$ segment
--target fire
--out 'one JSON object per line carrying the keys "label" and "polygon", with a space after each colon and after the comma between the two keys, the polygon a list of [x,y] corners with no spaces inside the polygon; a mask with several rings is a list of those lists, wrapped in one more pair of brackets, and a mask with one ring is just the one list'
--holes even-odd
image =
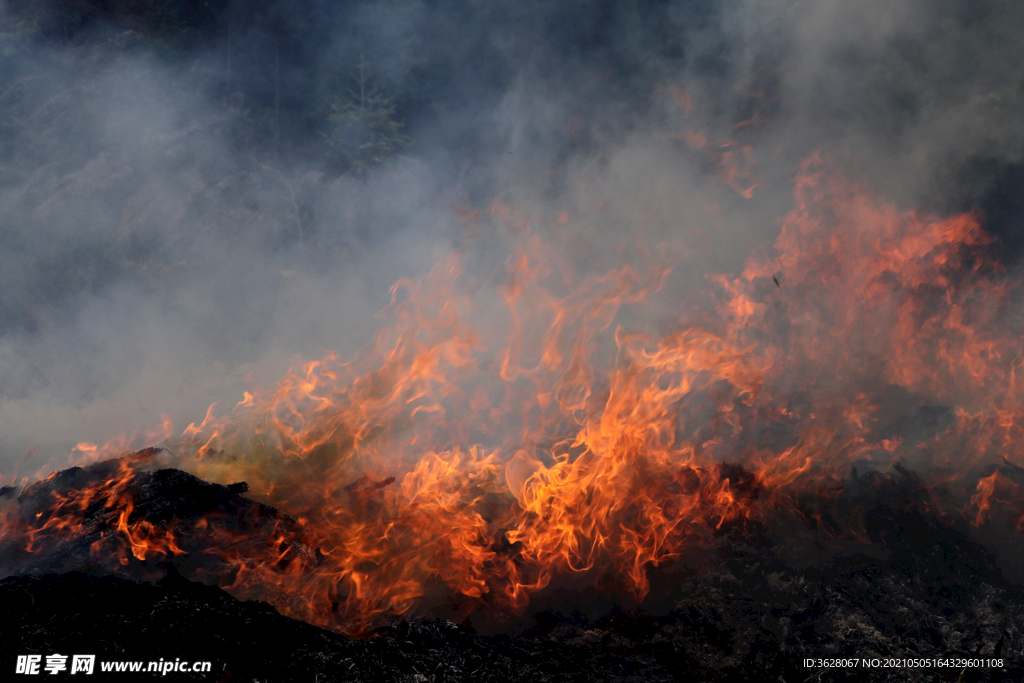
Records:
{"label": "fire", "polygon": [[[139,560],[154,556],[172,556],[184,553],[178,546],[172,529],[160,528],[145,520],[133,519],[134,497],[131,489],[135,478],[135,465],[147,456],[146,451],[113,462],[103,480],[86,487],[77,487],[71,482],[59,482],[57,473],[28,487],[24,495],[30,498],[41,489],[52,487],[46,506],[38,510],[28,506],[20,512],[31,521],[27,525],[9,515],[4,519],[6,536],[19,529],[23,534],[23,551],[30,553],[42,552],[55,545],[81,537],[88,531],[98,531],[99,538],[91,544],[90,550],[93,555],[115,558],[119,565],[129,564],[129,554]],[[76,470],[69,470],[73,477]]]}
{"label": "fire", "polygon": [[[898,210],[831,170],[817,156],[804,163],[797,180],[793,210],[784,218],[773,252],[752,257],[739,275],[711,278],[712,304],[697,323],[686,317],[664,334],[619,325],[622,311],[641,306],[666,288],[672,263],[641,253],[640,261],[579,279],[568,255],[510,207],[496,203],[491,214],[517,228],[519,247],[506,262],[495,300],[468,282],[458,255],[440,261],[424,280],[397,282],[376,341],[348,363],[331,354],[293,371],[273,391],[249,393],[224,417],[214,410],[166,444],[172,463],[211,481],[248,481],[253,495],[289,517],[261,516],[260,541],[248,541],[216,519],[201,517],[188,529],[155,524],[136,513],[133,483],[153,454],[119,460],[104,483],[54,490],[46,509],[6,508],[3,537],[20,539],[29,554],[103,526],[91,552],[96,561],[125,565],[158,557],[180,563],[200,544],[219,569],[193,572],[242,596],[269,599],[287,614],[352,634],[396,616],[433,610],[457,619],[476,611],[514,613],[551,585],[587,581],[640,600],[649,592],[651,569],[670,563],[735,521],[763,518],[782,508],[819,520],[817,509],[846,485],[852,466],[901,469],[900,460],[925,467],[928,484],[960,490],[959,510],[936,498],[935,509],[977,525],[991,524],[995,508],[1019,528],[1024,525],[1017,452],[1024,416],[1017,383],[1021,358],[1010,315],[1017,285],[985,259],[990,240],[975,213],[942,218]],[[861,535],[853,523],[835,534]]]}

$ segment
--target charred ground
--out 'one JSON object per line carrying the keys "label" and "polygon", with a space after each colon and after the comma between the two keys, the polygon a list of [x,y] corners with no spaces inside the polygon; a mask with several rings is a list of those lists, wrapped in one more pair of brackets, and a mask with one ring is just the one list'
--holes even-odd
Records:
{"label": "charred ground", "polygon": [[[781,512],[777,518],[723,526],[710,549],[654,571],[652,596],[631,608],[596,590],[543,594],[527,614],[506,623],[505,634],[477,633],[471,619],[460,625],[441,619],[399,621],[354,640],[282,616],[265,602],[239,601],[221,589],[181,575],[211,576],[215,555],[169,553],[157,562],[95,563],[88,549],[111,530],[101,507],[82,512],[92,531],[73,544],[58,542],[53,551],[20,556],[22,574],[0,581],[0,601],[7,616],[0,630],[3,665],[12,667],[17,654],[93,653],[106,660],[188,659],[213,661],[213,672],[205,677],[178,675],[180,680],[353,681],[731,681],[970,681],[1013,681],[1024,675],[1024,591],[1004,579],[992,554],[972,538],[925,511],[930,497],[911,471],[891,475],[863,475],[850,483],[834,509],[857,510],[867,537],[854,541],[830,538],[820,522]],[[166,529],[188,529],[204,516],[250,537],[254,555],[265,550],[267,520],[288,521],[281,513],[241,496],[243,486],[214,486],[175,469],[140,473],[131,491],[135,515]],[[952,657],[1002,657],[1004,668],[965,671],[933,668],[884,670],[804,668],[804,658],[947,658]],[[18,502],[29,519],[48,512],[47,502],[67,497],[75,487],[112,475],[113,462],[66,471],[25,491]],[[179,540],[183,549],[198,541],[185,532]],[[229,568],[218,567],[221,581],[230,582]],[[2,555],[9,560],[19,555],[7,546]]]}

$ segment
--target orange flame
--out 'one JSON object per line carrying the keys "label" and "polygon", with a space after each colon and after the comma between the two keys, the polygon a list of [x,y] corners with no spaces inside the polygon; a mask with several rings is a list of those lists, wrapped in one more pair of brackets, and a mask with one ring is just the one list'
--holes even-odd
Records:
{"label": "orange flame", "polygon": [[[210,480],[248,480],[256,497],[290,514],[295,522],[276,521],[259,548],[205,518],[188,531],[232,570],[211,577],[239,595],[269,599],[286,613],[345,632],[358,632],[395,615],[442,609],[456,619],[475,610],[515,611],[548,586],[574,577],[625,591],[640,601],[650,590],[649,574],[734,521],[764,516],[780,506],[820,519],[806,501],[835,495],[855,462],[898,468],[897,459],[932,465],[928,476],[963,489],[968,521],[981,526],[1000,505],[1024,520],[1019,486],[997,470],[981,477],[983,467],[1020,440],[1024,416],[1016,381],[1020,355],[1005,315],[1016,286],[984,263],[982,250],[990,241],[973,213],[941,219],[891,207],[812,158],[800,169],[793,210],[784,218],[774,254],[750,259],[739,277],[715,276],[716,312],[702,328],[683,320],[668,334],[627,331],[619,313],[656,295],[669,278],[669,264],[651,259],[576,280],[570,262],[509,206],[496,202],[490,214],[514,224],[522,246],[508,259],[499,291],[504,313],[467,285],[458,256],[442,260],[422,282],[399,281],[382,316],[392,321],[366,350],[346,364],[332,354],[292,372],[271,393],[247,392],[226,418],[213,410],[169,444],[178,464]],[[133,519],[132,476],[144,462],[126,459],[104,483],[57,495],[37,520],[5,512],[4,537],[24,536],[29,552],[79,533],[98,503],[110,522],[95,550],[126,562],[186,554],[179,530]],[[891,406],[943,406],[944,421],[902,432]]]}

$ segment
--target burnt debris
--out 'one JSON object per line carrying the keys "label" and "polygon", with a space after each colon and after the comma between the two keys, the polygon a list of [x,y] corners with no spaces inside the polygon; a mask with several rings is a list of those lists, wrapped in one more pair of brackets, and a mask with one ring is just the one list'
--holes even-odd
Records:
{"label": "burnt debris", "polygon": [[[18,499],[21,516],[43,525],[56,514],[53,501],[80,500],[82,533],[78,538],[34,536],[36,553],[6,545],[2,550],[7,577],[0,582],[0,670],[12,673],[19,655],[95,654],[98,661],[210,661],[210,673],[167,673],[165,680],[369,682],[606,681],[969,681],[1024,681],[1024,591],[1004,578],[992,553],[926,509],[912,472],[859,474],[830,510],[834,519],[846,504],[863,518],[864,539],[822,542],[837,521],[808,525],[798,514],[721,529],[709,548],[652,571],[652,593],[641,605],[623,605],[590,591],[542,593],[529,614],[477,631],[470,619],[460,625],[441,619],[400,619],[357,640],[287,618],[265,602],[239,600],[211,583],[230,584],[229,570],[196,545],[211,538],[195,530],[202,518],[226,530],[251,532],[251,553],[269,541],[269,528],[290,530],[296,545],[303,543],[298,525],[279,511],[245,498],[242,485],[220,486],[175,469],[138,470],[116,490],[130,496],[132,522],[148,521],[156,539],[161,530],[174,529],[180,553],[170,552],[160,561],[125,555],[127,562],[104,562],[94,554],[114,533],[117,524],[103,503],[75,499],[75,492],[118,477],[119,461],[68,470],[27,488]],[[1003,667],[864,667],[861,662],[960,657],[1000,658]],[[857,667],[805,666],[807,660],[856,659]],[[90,680],[126,680],[125,675],[97,671]],[[51,678],[73,678],[67,670]]]}

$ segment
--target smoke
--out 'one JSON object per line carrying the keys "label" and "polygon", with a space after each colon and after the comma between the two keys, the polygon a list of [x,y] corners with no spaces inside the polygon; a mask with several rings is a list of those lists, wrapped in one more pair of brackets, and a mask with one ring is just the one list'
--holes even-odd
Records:
{"label": "smoke", "polygon": [[[901,206],[945,213],[979,206],[1009,266],[1019,258],[1024,104],[1024,8],[1010,2],[787,2],[783,0],[561,3],[456,1],[309,2],[245,3],[155,4],[121,11],[85,4],[7,2],[0,15],[0,472],[17,478],[63,462],[75,444],[156,427],[165,413],[180,427],[202,417],[211,401],[229,407],[252,385],[266,385],[293,363],[334,350],[344,357],[370,340],[392,281],[425,273],[436,258],[461,244],[471,271],[486,274],[504,259],[509,239],[487,213],[498,200],[539,229],[571,231],[578,268],[600,270],[640,244],[681,256],[664,296],[636,324],[671,326],[710,272],[736,272],[752,252],[769,247],[792,200],[792,177],[801,160],[819,149]],[[409,144],[358,166],[331,118],[363,85],[380,94]],[[463,213],[481,211],[480,235],[467,244]]]}

